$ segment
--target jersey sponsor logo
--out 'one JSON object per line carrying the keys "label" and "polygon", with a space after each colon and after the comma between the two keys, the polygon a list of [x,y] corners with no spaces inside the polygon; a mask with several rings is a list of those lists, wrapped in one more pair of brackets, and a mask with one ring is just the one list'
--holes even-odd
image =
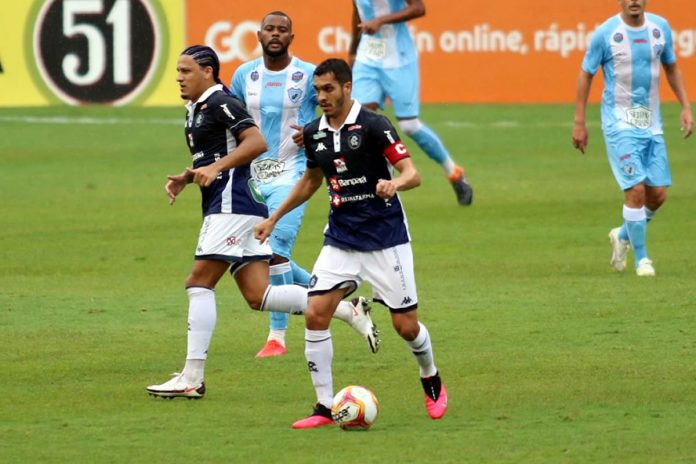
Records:
{"label": "jersey sponsor logo", "polygon": [[348,137],[348,143],[350,148],[354,150],[360,147],[362,140],[359,134],[356,133],[352,134]]}
{"label": "jersey sponsor logo", "polygon": [[365,175],[357,178],[339,179],[335,177],[329,177],[329,183],[332,190],[337,192],[341,190],[342,187],[359,185],[367,183],[367,179]]}
{"label": "jersey sponsor logo", "polygon": [[303,91],[301,89],[291,88],[289,89],[288,90],[288,94],[289,98],[292,103],[296,103],[300,101],[303,95]]}
{"label": "jersey sponsor logo", "polygon": [[347,128],[346,130],[349,131],[357,130],[362,128],[362,126],[358,124],[356,124]]}
{"label": "jersey sponsor logo", "polygon": [[250,75],[250,79],[253,81],[257,81],[258,80],[260,76],[258,72],[259,71],[252,71]]}
{"label": "jersey sponsor logo", "polygon": [[648,40],[641,38],[637,39],[634,39],[633,43],[639,44],[644,43],[648,43]]}
{"label": "jersey sponsor logo", "polygon": [[125,104],[140,95],[150,82],[159,64],[163,38],[155,12],[148,0],[46,0],[39,11],[34,25],[33,38],[34,55],[39,72],[51,92],[64,102],[73,105],[88,103],[98,103],[118,105]]}
{"label": "jersey sponsor logo", "polygon": [[652,34],[654,38],[659,39],[661,37],[661,33],[659,29],[655,28],[654,30],[653,28]]}
{"label": "jersey sponsor logo", "polygon": [[323,131],[316,132],[318,133],[313,134],[312,138],[315,140],[319,140],[325,138],[326,138],[327,134]]}
{"label": "jersey sponsor logo", "polygon": [[231,120],[235,120],[235,118],[232,114],[228,108],[226,103],[219,106],[224,110],[224,112]]}
{"label": "jersey sponsor logo", "polygon": [[644,106],[638,106],[631,108],[627,108],[625,112],[626,114],[625,121],[629,124],[640,129],[647,129],[651,126],[652,120],[652,111]]}
{"label": "jersey sponsor logo", "polygon": [[615,35],[614,33],[613,39],[616,43],[620,43],[623,41],[624,37],[622,33],[616,33]]}
{"label": "jersey sponsor logo", "polygon": [[344,158],[340,157],[333,160],[333,163],[337,173],[342,173],[347,171],[348,169]]}
{"label": "jersey sponsor logo", "polygon": [[298,82],[302,80],[304,76],[304,73],[300,71],[296,71],[298,72],[293,73],[291,77],[292,81],[294,82]]}
{"label": "jersey sponsor logo", "polygon": [[345,203],[356,202],[372,199],[376,198],[376,195],[371,193],[365,193],[363,194],[359,194],[347,196],[343,196],[336,194],[331,195],[331,204],[336,208],[340,206]]}
{"label": "jersey sponsor logo", "polygon": [[327,149],[327,148],[324,143],[320,142],[317,146],[315,151],[318,152],[322,151],[326,151]]}
{"label": "jersey sponsor logo", "polygon": [[194,145],[193,135],[190,133],[187,134],[189,145],[192,149]]}
{"label": "jersey sponsor logo", "polygon": [[253,178],[249,178],[248,182],[248,186],[253,199],[258,203],[266,205],[265,200],[261,192]]}
{"label": "jersey sponsor logo", "polygon": [[270,159],[263,159],[252,162],[252,167],[254,170],[254,174],[256,179],[263,183],[270,183],[275,178],[282,174],[286,163]]}
{"label": "jersey sponsor logo", "polygon": [[283,85],[283,83],[281,82],[269,81],[270,82],[266,82],[265,87],[282,87]]}
{"label": "jersey sponsor logo", "polygon": [[[194,161],[194,162],[204,157],[205,155],[206,154],[202,151],[201,151],[194,153],[192,156],[192,161]],[[191,143],[192,145],[193,144],[192,137],[191,139]]]}

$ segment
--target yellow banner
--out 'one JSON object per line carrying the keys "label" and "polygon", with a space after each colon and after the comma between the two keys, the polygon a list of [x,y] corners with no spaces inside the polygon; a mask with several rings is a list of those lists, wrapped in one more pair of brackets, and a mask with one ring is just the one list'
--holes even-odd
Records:
{"label": "yellow banner", "polygon": [[4,8],[0,20],[0,107],[64,104],[74,105],[95,104],[121,105],[130,104],[153,106],[179,104],[177,90],[173,75],[178,55],[184,44],[183,0],[15,0],[11,8]]}

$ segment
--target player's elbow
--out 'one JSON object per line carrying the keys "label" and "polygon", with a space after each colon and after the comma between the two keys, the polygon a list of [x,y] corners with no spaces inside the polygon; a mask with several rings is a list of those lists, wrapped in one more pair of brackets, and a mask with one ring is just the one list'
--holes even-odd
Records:
{"label": "player's elbow", "polygon": [[426,10],[425,5],[421,2],[418,4],[413,6],[413,18],[417,18],[425,16],[426,12]]}

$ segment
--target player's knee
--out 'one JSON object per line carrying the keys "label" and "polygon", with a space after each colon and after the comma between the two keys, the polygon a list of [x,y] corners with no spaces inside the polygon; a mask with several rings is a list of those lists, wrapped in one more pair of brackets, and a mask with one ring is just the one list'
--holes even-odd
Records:
{"label": "player's knee", "polygon": [[249,306],[253,310],[259,310],[262,308],[264,293],[264,291],[259,291],[256,289],[244,288],[240,288],[243,297]]}
{"label": "player's knee", "polygon": [[656,188],[651,188],[647,189],[646,194],[646,199],[645,204],[650,210],[655,211],[660,208],[667,198],[667,189],[663,187]]}
{"label": "player's knee", "polygon": [[409,119],[402,119],[398,121],[398,125],[401,132],[405,133],[406,135],[411,136],[419,131],[422,126],[422,124],[418,118],[413,118]]}
{"label": "player's knee", "polygon": [[392,320],[394,328],[399,335],[405,340],[410,341],[415,339],[419,333],[420,329],[417,319],[405,318],[393,318]]}

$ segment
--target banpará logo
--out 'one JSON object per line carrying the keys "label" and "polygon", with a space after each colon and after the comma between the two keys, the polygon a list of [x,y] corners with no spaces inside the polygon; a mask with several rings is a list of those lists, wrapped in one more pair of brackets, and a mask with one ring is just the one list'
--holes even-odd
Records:
{"label": "banpar\u00e1 logo", "polygon": [[139,95],[148,84],[159,64],[162,36],[157,18],[149,0],[44,0],[36,19],[33,34],[33,46],[36,63],[43,80],[54,94],[67,104],[100,103],[118,105],[127,103]]}

